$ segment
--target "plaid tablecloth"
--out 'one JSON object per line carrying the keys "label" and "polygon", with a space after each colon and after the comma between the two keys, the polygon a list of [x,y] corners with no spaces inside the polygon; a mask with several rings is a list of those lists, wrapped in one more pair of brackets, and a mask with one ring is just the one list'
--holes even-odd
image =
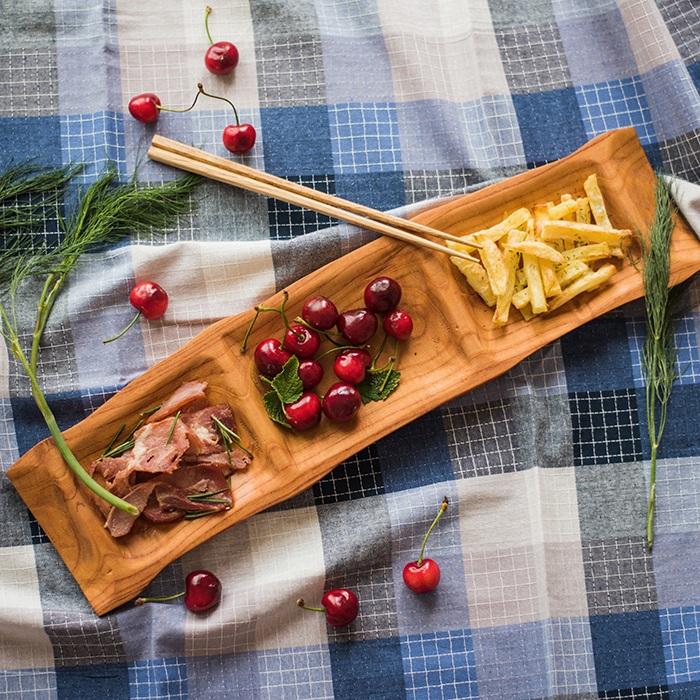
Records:
{"label": "plaid tablecloth", "polygon": [[[197,566],[213,569],[225,583],[222,604],[208,617],[188,615],[180,604],[147,605],[96,618],[46,537],[3,475],[0,486],[0,698],[536,698],[700,698],[700,293],[693,285],[678,323],[679,373],[659,467],[657,541],[652,555],[642,546],[649,456],[640,368],[643,315],[639,302],[601,318],[546,348],[500,378],[440,408],[358,454],[293,501],[235,527],[167,568],[148,590],[154,595],[179,590],[184,574]],[[188,105],[198,80],[232,98],[258,130],[259,141],[245,163],[384,210],[404,206],[558,158],[604,130],[633,124],[654,166],[693,181],[700,179],[700,14],[696,0],[439,0],[220,0],[213,10],[212,32],[237,43],[242,59],[232,79],[214,77],[204,71],[203,3],[186,0],[8,0],[0,5],[0,162],[33,158],[44,164],[86,162],[85,183],[113,161],[125,179],[141,160],[139,178],[155,182],[172,174],[142,158],[152,132],[125,114],[129,96],[151,89],[168,105]],[[362,242],[362,233],[345,226],[314,234],[328,219],[208,182],[197,195],[197,211],[155,244],[146,241],[87,258],[60,299],[42,350],[41,379],[62,426],[69,426],[212,321],[242,309]],[[28,385],[3,348],[0,354],[0,454],[3,470],[47,433],[28,395]],[[402,584],[401,572],[445,494],[453,504],[433,536],[429,551],[442,564],[443,580],[434,595],[415,597]],[[100,341],[128,321],[127,291],[139,275],[157,279],[171,294],[171,307],[162,323],[144,323],[119,342],[105,347]],[[222,154],[220,131],[231,115],[205,100],[192,114],[161,116],[157,131]],[[355,588],[361,597],[361,615],[349,630],[334,630],[293,606],[298,594],[312,601],[336,584]],[[55,234],[51,222],[36,237]]]}

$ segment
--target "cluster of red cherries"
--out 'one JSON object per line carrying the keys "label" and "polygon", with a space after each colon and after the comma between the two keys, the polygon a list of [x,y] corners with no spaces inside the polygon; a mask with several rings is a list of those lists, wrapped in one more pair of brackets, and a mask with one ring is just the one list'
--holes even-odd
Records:
{"label": "cluster of red cherries", "polygon": [[[184,603],[188,610],[197,614],[206,612],[214,608],[220,602],[222,591],[221,581],[211,571],[197,570],[189,573],[185,581],[185,591],[162,597],[143,597],[136,599],[135,604],[140,605],[149,602],[165,602],[184,596]],[[448,506],[448,500],[444,497],[438,512],[423,539],[418,559],[407,563],[403,570],[403,579],[406,586],[415,593],[425,593],[433,591],[439,584],[441,572],[437,562],[423,556],[429,536]],[[301,608],[311,611],[325,613],[327,623],[334,627],[344,627],[353,622],[359,613],[359,599],[355,592],[348,589],[338,588],[327,591],[322,598],[320,607],[308,606],[302,597],[295,602]]]}
{"label": "cluster of red cherries", "polygon": [[[268,337],[257,344],[254,354],[255,364],[261,375],[269,380],[277,376],[294,354],[299,360],[298,374],[303,387],[303,394],[295,402],[284,405],[284,414],[290,426],[299,431],[309,430],[320,423],[322,412],[331,422],[344,423],[353,419],[362,404],[362,398],[357,386],[363,382],[369,372],[377,370],[376,364],[389,336],[395,343],[408,340],[413,330],[413,321],[407,311],[397,308],[402,294],[399,282],[383,275],[371,281],[364,290],[365,307],[339,312],[332,300],[323,296],[313,296],[304,301],[300,318],[289,324],[284,309],[287,299],[286,292],[280,307],[256,306],[256,314],[249,327],[241,350],[245,352],[248,337],[260,312],[271,311],[281,314],[286,329],[282,339]],[[319,361],[325,356],[336,352],[332,368],[338,380],[328,388],[321,399],[313,390],[321,382],[325,371]],[[373,357],[367,348],[378,329],[380,314],[385,337],[377,354]],[[335,346],[317,356],[323,338],[328,340]],[[394,367],[396,363],[396,346],[394,353],[383,370]]]}
{"label": "cluster of red cherries", "polygon": [[[162,111],[185,113],[192,110],[201,95],[227,102],[232,107],[236,123],[225,127],[222,134],[223,143],[226,149],[233,153],[242,154],[252,149],[256,140],[256,131],[252,124],[240,122],[235,105],[226,98],[206,92],[201,83],[197,83],[198,90],[191,105],[185,108],[164,107],[156,94],[149,92],[142,93],[131,98],[128,107],[131,116],[142,123],[155,123]],[[239,54],[237,47],[229,41],[213,41],[208,24],[209,16],[213,10],[208,5],[205,10],[205,29],[210,44],[205,53],[204,62],[207,69],[213,74],[222,76],[230,74],[238,64]]]}

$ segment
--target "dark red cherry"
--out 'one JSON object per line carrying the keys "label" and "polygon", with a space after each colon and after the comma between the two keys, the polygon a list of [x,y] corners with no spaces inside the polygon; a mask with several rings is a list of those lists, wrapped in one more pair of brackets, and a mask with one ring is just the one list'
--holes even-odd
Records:
{"label": "dark red cherry", "polygon": [[223,143],[226,149],[231,152],[237,154],[242,154],[247,152],[253,148],[256,140],[256,131],[252,124],[246,123],[232,125],[228,125],[224,128],[222,136]]}
{"label": "dark red cherry", "polygon": [[168,305],[168,296],[164,289],[156,283],[151,281],[143,281],[135,285],[131,290],[129,296],[129,300],[132,306],[136,309],[145,317],[150,320],[156,320],[161,318],[166,312]]}
{"label": "dark red cherry", "polygon": [[369,341],[374,335],[377,329],[378,323],[376,315],[368,309],[362,308],[343,312],[339,315],[336,324],[338,329],[348,342],[355,345],[360,345]]}
{"label": "dark red cherry", "polygon": [[400,309],[396,309],[385,316],[383,322],[384,331],[390,336],[402,341],[406,340],[411,336],[413,329],[413,323],[410,315],[406,312]]}
{"label": "dark red cherry", "polygon": [[219,75],[226,75],[232,72],[238,64],[239,58],[239,53],[237,47],[232,43],[228,41],[219,41],[210,45],[205,54],[205,67],[212,73]]}
{"label": "dark red cherry", "polygon": [[285,405],[285,413],[288,421],[293,428],[300,431],[308,430],[316,426],[320,422],[322,409],[319,397],[311,391],[304,392],[300,399],[294,403]]}
{"label": "dark red cherry", "polygon": [[359,611],[359,601],[356,594],[352,591],[347,589],[332,589],[324,594],[321,602],[323,607],[315,607],[307,606],[302,598],[297,600],[297,604],[304,609],[317,612],[325,612],[327,623],[335,627],[343,627],[348,625],[355,620]]}
{"label": "dark red cherry", "polygon": [[255,349],[254,356],[255,361],[258,371],[265,377],[272,378],[278,374],[282,369],[284,365],[290,358],[291,354],[282,348],[280,341],[275,338],[269,338],[260,342]]}
{"label": "dark red cherry", "polygon": [[189,573],[186,578],[185,585],[185,589],[184,604],[191,612],[198,613],[204,612],[213,608],[219,603],[221,596],[221,582],[212,572],[204,570],[196,570]]}
{"label": "dark red cherry", "polygon": [[351,384],[344,382],[337,382],[330,387],[324,396],[322,403],[323,412],[332,422],[348,422],[355,416],[361,405],[361,397],[357,389]]}
{"label": "dark red cherry", "polygon": [[315,296],[306,300],[302,309],[301,315],[305,322],[319,330],[328,330],[334,326],[338,317],[338,312],[336,307],[332,301],[326,297],[322,296]]}
{"label": "dark red cherry", "polygon": [[323,376],[324,372],[323,368],[320,363],[314,360],[303,360],[299,366],[298,374],[302,382],[303,387],[305,390],[313,388],[319,384]]}
{"label": "dark red cherry", "polygon": [[304,359],[312,357],[315,355],[320,345],[320,337],[315,331],[307,328],[297,323],[292,323],[286,332],[284,338],[284,348],[298,357]]}
{"label": "dark red cherry", "polygon": [[133,118],[143,123],[152,123],[158,120],[160,110],[161,102],[158,96],[153,93],[142,93],[131,98],[128,104],[128,108],[130,113]]}
{"label": "dark red cherry", "polygon": [[400,300],[402,292],[401,287],[398,282],[391,278],[386,276],[381,276],[371,281],[366,287],[364,291],[364,301],[367,308],[376,313],[385,313],[394,309],[398,304]]}
{"label": "dark red cherry", "polygon": [[370,354],[364,349],[347,350],[337,355],[334,361],[334,371],[337,377],[342,381],[352,384],[360,384],[365,378],[366,370],[371,364],[372,359]]}

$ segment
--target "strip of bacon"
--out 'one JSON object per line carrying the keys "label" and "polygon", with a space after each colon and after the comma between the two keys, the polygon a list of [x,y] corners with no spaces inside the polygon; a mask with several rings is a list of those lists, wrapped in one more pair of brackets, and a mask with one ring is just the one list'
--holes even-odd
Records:
{"label": "strip of bacon", "polygon": [[205,391],[208,383],[200,381],[190,381],[183,384],[169,397],[163,402],[159,409],[149,416],[146,421],[147,424],[157,422],[188,408],[192,408],[192,405],[198,402],[197,409],[207,405]]}

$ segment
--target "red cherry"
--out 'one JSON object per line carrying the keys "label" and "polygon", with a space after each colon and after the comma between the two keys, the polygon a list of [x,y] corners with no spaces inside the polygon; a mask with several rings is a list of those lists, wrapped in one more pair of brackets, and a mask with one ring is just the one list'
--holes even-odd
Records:
{"label": "red cherry", "polygon": [[139,319],[142,315],[150,320],[156,320],[161,318],[166,312],[168,305],[168,296],[164,289],[156,283],[151,281],[145,281],[135,285],[131,290],[129,296],[129,300],[133,307],[137,309],[137,314],[119,333],[112,337],[103,341],[104,345],[110,343],[122,337]]}
{"label": "red cherry", "polygon": [[322,403],[323,412],[331,421],[338,422],[346,422],[351,420],[355,415],[359,409],[362,403],[360,394],[354,386],[350,384],[342,382],[337,382],[330,387],[324,396]]}
{"label": "red cherry", "polygon": [[299,363],[298,375],[302,381],[303,388],[306,390],[311,389],[318,385],[323,377],[324,371],[320,363],[314,360],[305,360]]}
{"label": "red cherry", "polygon": [[156,320],[162,317],[166,312],[168,305],[168,296],[164,289],[156,283],[151,281],[145,281],[137,284],[130,290],[129,300],[132,306],[138,310],[145,317],[150,320]]}
{"label": "red cherry", "polygon": [[303,393],[300,399],[294,403],[285,405],[285,412],[287,419],[291,426],[297,430],[302,431],[310,429],[316,426],[320,422],[321,416],[321,402],[317,395],[310,391]]}
{"label": "red cherry", "polygon": [[219,603],[221,596],[221,581],[212,573],[205,570],[196,570],[189,573],[186,578],[184,604],[191,612],[198,613],[204,612],[213,608]]}
{"label": "red cherry", "polygon": [[417,593],[424,593],[432,591],[438,586],[440,579],[440,567],[434,560],[427,558],[423,560],[421,566],[417,562],[410,562],[406,564],[403,570],[403,580],[408,588]]}
{"label": "red cherry", "polygon": [[297,323],[293,323],[289,327],[285,334],[283,344],[285,349],[303,359],[309,358],[316,354],[321,342],[318,334],[313,330],[307,328]]}
{"label": "red cherry", "polygon": [[385,316],[383,322],[384,331],[390,336],[402,341],[406,340],[411,336],[413,329],[413,323],[409,314],[401,309],[396,309]]}
{"label": "red cherry", "polygon": [[[359,350],[347,350],[337,355],[334,361],[334,372],[339,379],[350,384],[360,384],[365,378],[366,370],[371,364],[372,358],[366,350],[361,349]],[[369,363],[366,359],[369,358]]]}
{"label": "red cherry", "polygon": [[212,572],[205,570],[195,570],[188,574],[185,581],[185,591],[167,596],[155,597],[142,597],[135,600],[134,605],[141,605],[148,602],[166,602],[184,596],[184,604],[192,613],[201,613],[210,610],[220,602],[222,586],[220,581]]}
{"label": "red cherry", "polygon": [[323,607],[313,607],[307,606],[302,598],[297,600],[297,604],[304,609],[317,612],[325,612],[328,624],[335,627],[343,627],[348,625],[355,620],[359,611],[359,601],[356,594],[352,591],[347,589],[332,589],[324,594],[321,603]]}
{"label": "red cherry", "polygon": [[260,342],[256,347],[254,354],[254,358],[258,371],[264,376],[268,378],[272,378],[278,374],[282,369],[285,363],[291,358],[291,354],[282,348],[280,341],[275,338],[269,338]]}
{"label": "red cherry", "polygon": [[301,311],[301,317],[310,325],[319,330],[328,330],[334,326],[337,320],[338,312],[334,303],[326,297],[322,296],[315,296],[306,300]]}
{"label": "red cherry", "polygon": [[151,123],[156,122],[159,116],[161,102],[158,96],[153,93],[142,93],[131,98],[128,104],[129,111],[133,118],[143,123]]}
{"label": "red cherry", "polygon": [[375,314],[367,309],[357,309],[348,311],[339,314],[336,325],[338,329],[348,342],[357,345],[363,344],[370,340],[374,335],[377,329],[378,322]]}
{"label": "red cherry", "polygon": [[220,41],[210,45],[205,54],[205,67],[212,73],[219,75],[226,75],[232,72],[238,63],[239,59],[239,53],[237,48],[233,43],[226,41]]}
{"label": "red cherry", "polygon": [[210,72],[219,75],[226,75],[232,72],[238,63],[239,57],[239,52],[235,45],[227,41],[223,41],[213,42],[209,28],[209,16],[212,12],[212,8],[208,6],[205,9],[205,29],[210,45],[205,54],[205,65]]}
{"label": "red cherry", "polygon": [[423,557],[428,540],[437,523],[448,506],[448,500],[445,496],[438,511],[423,539],[417,560],[406,564],[403,570],[403,580],[408,588],[417,593],[424,593],[432,591],[438,586],[440,579],[440,567],[434,560]]}
{"label": "red cherry", "polygon": [[253,148],[256,140],[256,131],[252,124],[244,123],[243,124],[229,125],[224,128],[222,138],[225,148],[232,153],[241,154],[245,153]]}
{"label": "red cherry", "polygon": [[391,278],[386,276],[382,276],[371,281],[366,287],[364,291],[364,300],[367,308],[376,313],[385,313],[396,308],[400,300],[402,292],[401,288],[398,282]]}

